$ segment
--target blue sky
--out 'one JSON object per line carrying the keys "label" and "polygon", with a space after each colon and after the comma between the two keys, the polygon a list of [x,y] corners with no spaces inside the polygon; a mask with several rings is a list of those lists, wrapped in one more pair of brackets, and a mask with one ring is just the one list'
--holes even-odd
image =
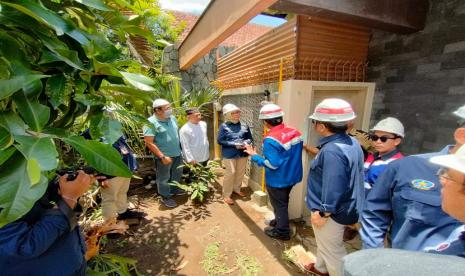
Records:
{"label": "blue sky", "polygon": [[[176,10],[180,11],[189,12],[200,15],[206,7],[211,0],[159,0],[160,5],[164,9]],[[284,20],[268,16],[259,15],[250,21],[253,23],[268,26],[275,27],[282,24],[286,21]]]}

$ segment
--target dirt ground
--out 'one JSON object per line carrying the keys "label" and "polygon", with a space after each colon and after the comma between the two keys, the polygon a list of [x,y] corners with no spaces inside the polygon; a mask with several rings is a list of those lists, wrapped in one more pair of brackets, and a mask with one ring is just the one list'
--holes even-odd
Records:
{"label": "dirt ground", "polygon": [[[263,211],[257,208],[251,201],[251,189],[243,188],[248,197],[241,199],[236,198],[236,204],[232,206],[224,204],[221,199],[221,186],[216,184],[206,203],[199,205],[193,205],[187,196],[178,196],[176,200],[179,206],[173,209],[166,209],[159,201],[154,189],[148,191],[142,186],[133,187],[129,193],[137,196],[139,208],[148,213],[147,218],[138,226],[132,227],[125,236],[107,242],[104,251],[138,260],[137,267],[139,272],[146,275],[304,275],[298,268],[286,260],[283,252],[294,244],[302,244],[308,249],[314,251],[315,247],[312,230],[302,222],[296,223],[297,233],[290,241],[286,242],[271,239],[262,232],[265,227]],[[349,250],[354,251],[349,244]]]}

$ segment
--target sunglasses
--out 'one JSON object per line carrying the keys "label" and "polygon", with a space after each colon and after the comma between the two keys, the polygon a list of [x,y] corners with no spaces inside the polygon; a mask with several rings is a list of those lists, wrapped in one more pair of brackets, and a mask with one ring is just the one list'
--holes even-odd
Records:
{"label": "sunglasses", "polygon": [[381,140],[382,144],[383,143],[387,142],[387,140],[391,139],[395,139],[399,138],[396,136],[392,137],[386,136],[380,136],[373,134],[369,136],[372,141],[376,141]]}

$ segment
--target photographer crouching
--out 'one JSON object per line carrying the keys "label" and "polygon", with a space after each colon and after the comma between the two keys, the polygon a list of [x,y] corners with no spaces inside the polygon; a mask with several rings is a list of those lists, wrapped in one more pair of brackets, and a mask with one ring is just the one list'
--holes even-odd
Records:
{"label": "photographer crouching", "polygon": [[23,217],[0,228],[0,272],[4,275],[86,275],[85,243],[78,225],[76,213],[73,211],[77,204],[78,198],[86,192],[94,181],[100,177],[87,174],[79,170],[74,180],[66,174],[55,180],[49,187],[45,195],[35,203],[32,209]]}

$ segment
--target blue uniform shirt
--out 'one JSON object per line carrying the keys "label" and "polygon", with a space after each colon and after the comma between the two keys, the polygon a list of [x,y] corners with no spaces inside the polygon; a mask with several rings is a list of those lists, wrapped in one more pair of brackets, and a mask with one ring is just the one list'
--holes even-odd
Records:
{"label": "blue uniform shirt", "polygon": [[465,257],[465,226],[461,225],[452,232],[448,238],[439,244],[431,248],[426,248],[425,250],[430,253],[433,253],[447,255],[453,255],[461,257]]}
{"label": "blue uniform shirt", "polygon": [[249,127],[245,124],[240,122],[236,123],[226,122],[222,124],[221,123],[218,134],[217,141],[222,147],[222,154],[223,158],[230,159],[234,159],[248,156],[243,149],[237,149],[235,145],[246,143],[251,144],[253,141],[251,132]]}
{"label": "blue uniform shirt", "polygon": [[368,195],[362,215],[362,221],[361,236],[364,248],[372,248],[383,247],[385,236],[389,229],[392,240],[392,247],[402,249],[417,251],[423,251],[427,247],[436,245],[445,240],[453,230],[462,224],[445,213],[441,210],[440,183],[437,174],[439,167],[429,162],[429,158],[435,155],[443,155],[448,153],[448,147],[439,152],[432,154],[416,155],[403,158],[390,163],[385,171],[378,179]]}
{"label": "blue uniform shirt", "polygon": [[[41,276],[76,275],[85,275],[86,262],[84,258],[85,251],[85,243],[82,237],[78,225],[70,229],[69,218],[58,209],[50,209],[39,211],[38,217],[33,223],[29,223],[23,220],[19,220],[8,224],[0,228],[0,274],[5,276],[14,275],[37,275]],[[35,212],[34,208],[30,212]]]}
{"label": "blue uniform shirt", "polygon": [[263,146],[263,158],[259,154],[252,156],[252,161],[256,162],[258,166],[262,166],[265,167],[266,185],[275,188],[283,188],[295,185],[302,180],[302,151],[303,143],[301,133],[295,129],[287,127],[283,124],[281,124],[272,128],[264,139]]}
{"label": "blue uniform shirt", "polygon": [[309,172],[307,188],[306,204],[310,210],[318,210],[331,213],[331,218],[338,223],[346,225],[354,223],[358,221],[358,210],[362,209],[364,196],[363,179],[363,161],[364,157],[360,145],[357,140],[345,134],[335,134],[330,136],[322,138],[319,146],[321,149],[313,161]]}
{"label": "blue uniform shirt", "polygon": [[170,116],[170,118],[166,120],[160,120],[154,115],[148,118],[148,119],[152,125],[143,127],[144,136],[154,136],[154,142],[161,152],[165,155],[171,157],[176,157],[181,155],[181,150],[177,122],[174,116]]}

